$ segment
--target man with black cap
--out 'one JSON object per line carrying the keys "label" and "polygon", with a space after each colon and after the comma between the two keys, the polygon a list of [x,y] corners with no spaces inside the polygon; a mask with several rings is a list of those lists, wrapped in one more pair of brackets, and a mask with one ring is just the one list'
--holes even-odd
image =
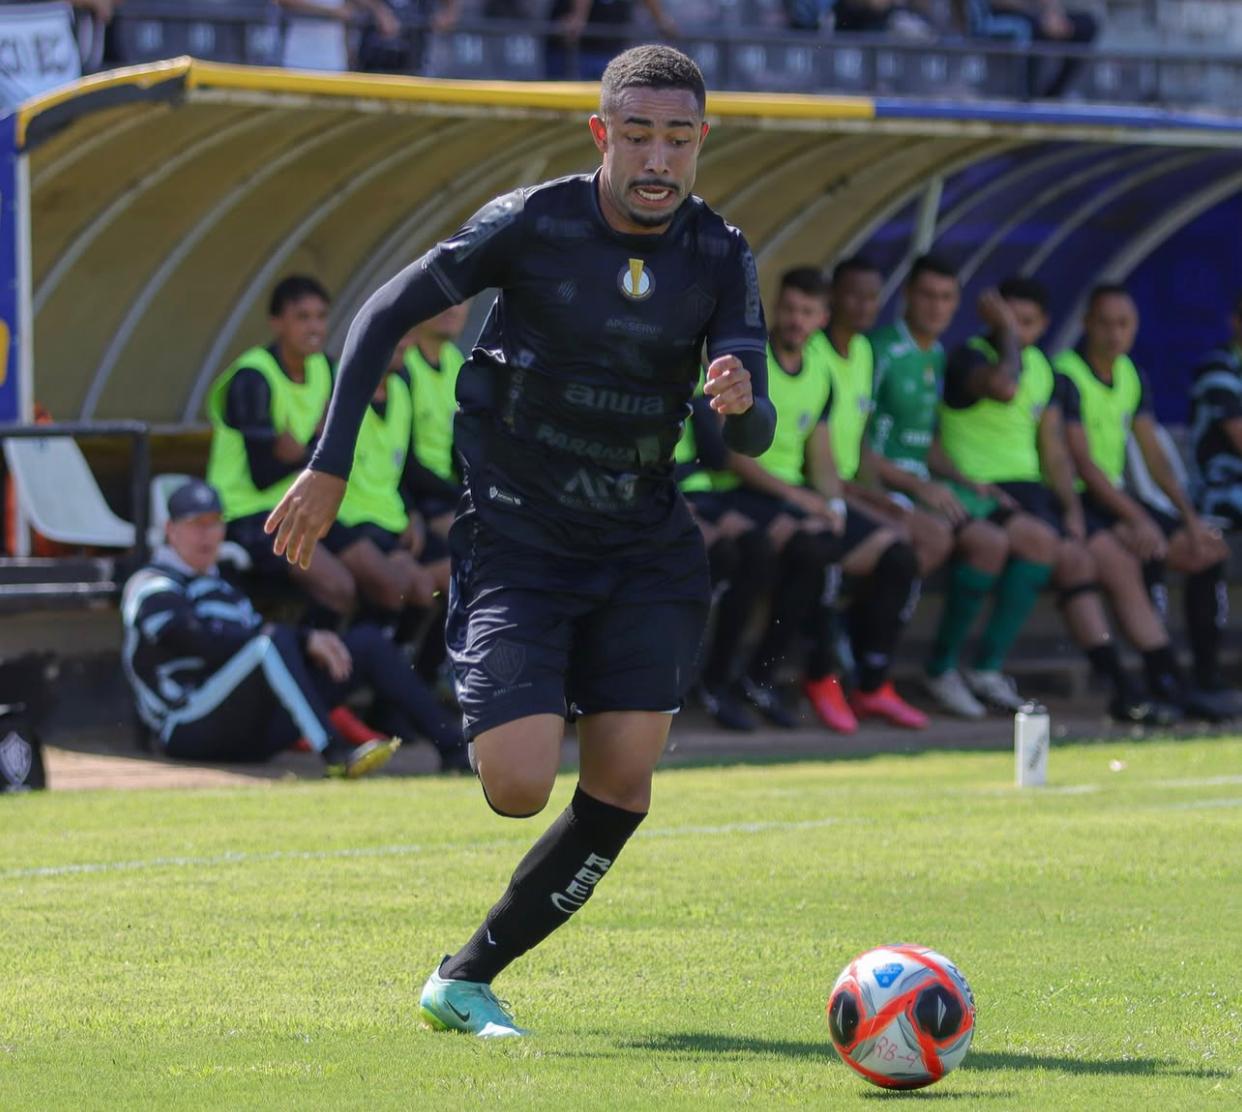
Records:
{"label": "man with black cap", "polygon": [[328,713],[352,691],[367,686],[382,700],[396,732],[408,737],[420,733],[432,739],[446,766],[461,767],[466,763],[462,736],[377,627],[358,624],[341,638],[327,630],[302,630],[263,621],[244,594],[220,577],[215,566],[225,530],[218,493],[204,481],[190,480],[169,498],[166,543],[127,583],[121,605],[125,631],[123,662],[140,716],[169,756],[196,760],[263,761],[303,736],[324,760],[328,776],[353,779],[384,766],[401,743],[397,738],[351,747],[337,735]]}

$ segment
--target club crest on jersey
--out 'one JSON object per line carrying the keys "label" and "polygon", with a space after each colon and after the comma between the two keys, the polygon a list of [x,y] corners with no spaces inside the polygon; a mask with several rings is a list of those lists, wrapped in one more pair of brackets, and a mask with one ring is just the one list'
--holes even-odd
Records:
{"label": "club crest on jersey", "polygon": [[618,283],[622,294],[630,300],[639,301],[645,300],[653,294],[655,284],[653,274],[645,268],[643,259],[630,258],[618,274]]}

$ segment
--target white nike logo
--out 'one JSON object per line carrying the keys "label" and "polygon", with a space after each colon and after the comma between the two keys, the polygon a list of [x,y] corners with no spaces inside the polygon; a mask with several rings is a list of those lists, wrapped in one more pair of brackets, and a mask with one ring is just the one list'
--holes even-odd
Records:
{"label": "white nike logo", "polygon": [[486,938],[489,945],[494,945],[495,947],[496,943],[491,934],[490,929],[486,929]]}

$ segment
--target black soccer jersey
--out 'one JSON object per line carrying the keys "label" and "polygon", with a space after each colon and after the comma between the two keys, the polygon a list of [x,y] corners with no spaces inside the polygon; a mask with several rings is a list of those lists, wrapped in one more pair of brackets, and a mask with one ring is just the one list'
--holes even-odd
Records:
{"label": "black soccer jersey", "polygon": [[1235,347],[1213,350],[1195,370],[1191,394],[1190,439],[1196,465],[1204,482],[1209,486],[1232,487],[1242,482],[1242,461],[1225,427],[1227,423],[1242,417],[1242,351]]}
{"label": "black soccer jersey", "polygon": [[[358,392],[370,390],[370,368],[387,362],[388,350],[378,350],[408,326],[491,286],[500,292],[472,355],[459,376],[456,442],[474,509],[497,531],[535,545],[571,554],[646,545],[691,527],[673,479],[672,455],[698,378],[704,344],[709,359],[728,353],[742,358],[753,378],[756,398],[766,399],[765,328],[754,261],[743,236],[695,196],[685,202],[661,235],[625,235],[612,230],[600,212],[595,176],[573,176],[499,197],[382,290],[350,332],[336,398],[313,467],[343,476],[348,472]],[[351,362],[368,368],[351,380]],[[768,408],[765,399],[756,415],[761,426]]]}

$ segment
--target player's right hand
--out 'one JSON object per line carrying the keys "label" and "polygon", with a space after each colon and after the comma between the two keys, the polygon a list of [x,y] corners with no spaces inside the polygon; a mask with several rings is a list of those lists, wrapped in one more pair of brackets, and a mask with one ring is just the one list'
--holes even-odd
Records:
{"label": "player's right hand", "polygon": [[956,525],[966,521],[968,516],[964,507],[953,491],[945,484],[934,482],[926,482],[920,489],[917,497],[927,508],[940,514],[952,524]]}
{"label": "player's right hand", "polygon": [[996,289],[988,288],[980,296],[977,303],[977,311],[982,321],[992,329],[1010,331],[1016,331],[1016,323],[1012,310],[1009,305]]}
{"label": "player's right hand", "polygon": [[328,630],[314,630],[309,635],[306,642],[306,654],[314,664],[326,672],[335,683],[343,683],[348,680],[352,672],[352,657],[347,647],[338,635]]}
{"label": "player's right hand", "polygon": [[289,563],[309,569],[316,544],[328,531],[335,520],[346,489],[346,480],[326,473],[307,469],[302,472],[266,520],[264,528],[267,535],[275,534],[273,550],[277,556],[285,556]]}
{"label": "player's right hand", "polygon": [[1150,516],[1145,513],[1138,513],[1129,524],[1135,553],[1141,560],[1146,561],[1164,558],[1167,552],[1167,545],[1163,532]]}

